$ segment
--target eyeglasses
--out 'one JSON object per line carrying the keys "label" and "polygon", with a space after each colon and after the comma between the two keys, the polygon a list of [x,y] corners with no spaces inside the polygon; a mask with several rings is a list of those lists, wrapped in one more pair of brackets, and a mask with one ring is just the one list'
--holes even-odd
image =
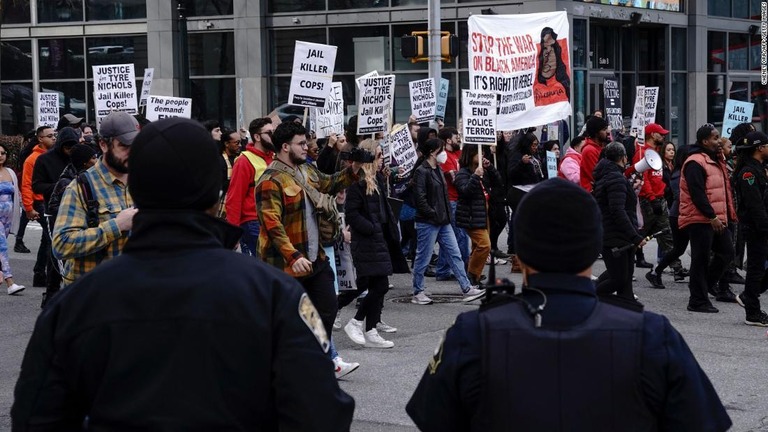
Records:
{"label": "eyeglasses", "polygon": [[302,147],[308,147],[308,142],[305,140],[302,141],[297,143],[291,143],[291,145],[296,145]]}

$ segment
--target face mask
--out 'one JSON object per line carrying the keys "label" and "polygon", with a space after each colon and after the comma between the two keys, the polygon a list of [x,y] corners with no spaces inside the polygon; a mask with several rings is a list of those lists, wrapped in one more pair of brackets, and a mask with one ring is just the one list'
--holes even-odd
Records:
{"label": "face mask", "polygon": [[436,162],[439,164],[444,164],[447,160],[447,153],[444,151],[443,151],[436,156]]}

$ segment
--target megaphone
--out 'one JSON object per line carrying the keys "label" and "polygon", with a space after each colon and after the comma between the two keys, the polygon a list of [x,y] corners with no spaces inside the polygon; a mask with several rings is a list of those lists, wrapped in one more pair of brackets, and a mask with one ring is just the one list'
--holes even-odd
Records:
{"label": "megaphone", "polygon": [[634,168],[637,173],[642,173],[647,170],[651,169],[655,171],[662,168],[662,160],[660,156],[656,151],[650,149],[646,149],[644,153],[644,157],[636,163],[634,164]]}

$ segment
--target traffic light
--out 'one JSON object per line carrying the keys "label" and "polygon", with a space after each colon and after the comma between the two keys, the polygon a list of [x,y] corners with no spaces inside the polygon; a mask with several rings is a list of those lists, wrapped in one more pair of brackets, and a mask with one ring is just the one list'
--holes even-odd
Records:
{"label": "traffic light", "polygon": [[401,53],[404,58],[408,58],[412,59],[420,57],[424,57],[425,53],[424,46],[424,41],[422,36],[406,35],[401,36]]}
{"label": "traffic light", "polygon": [[443,32],[443,34],[441,37],[441,54],[442,60],[451,63],[452,59],[458,55],[459,51],[459,41],[458,36],[451,34],[447,32]]}

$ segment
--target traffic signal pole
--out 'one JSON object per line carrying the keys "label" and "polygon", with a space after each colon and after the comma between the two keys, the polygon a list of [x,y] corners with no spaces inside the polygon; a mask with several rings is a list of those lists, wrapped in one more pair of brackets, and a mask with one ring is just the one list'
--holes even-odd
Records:
{"label": "traffic signal pole", "polygon": [[428,0],[428,56],[429,60],[428,65],[429,77],[434,78],[437,86],[440,84],[442,59],[441,56],[441,15],[440,0]]}

